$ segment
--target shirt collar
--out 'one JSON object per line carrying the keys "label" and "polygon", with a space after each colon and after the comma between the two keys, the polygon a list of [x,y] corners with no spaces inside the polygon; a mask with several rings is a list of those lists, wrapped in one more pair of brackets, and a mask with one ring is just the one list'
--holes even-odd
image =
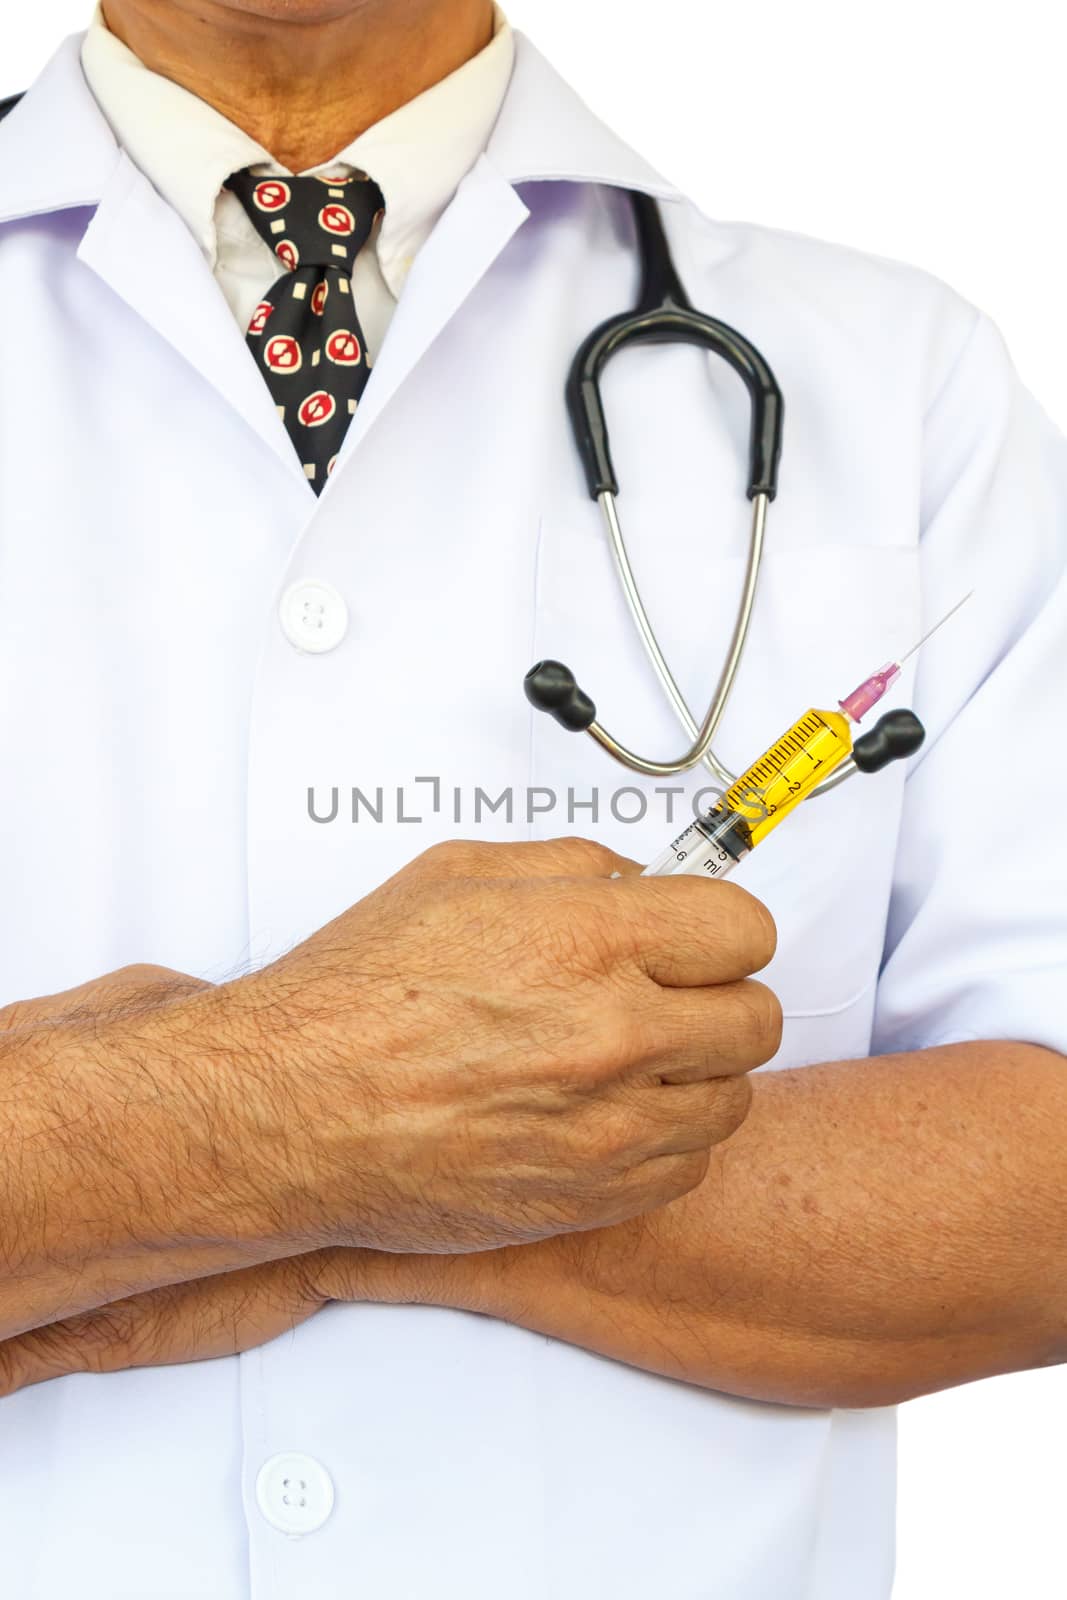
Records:
{"label": "shirt collar", "polygon": [[[398,297],[411,262],[463,179],[484,149],[506,91],[514,56],[513,34],[502,11],[496,7],[492,42],[458,69],[371,127],[325,162],[304,170],[313,176],[344,165],[372,176],[385,195],[385,216],[375,242],[381,272],[394,297]],[[188,225],[212,267],[216,259],[216,204],[221,187],[230,173],[250,165],[267,174],[289,175],[262,145],[200,98],[147,67],[107,27],[99,2],[81,46],[81,63],[87,81],[119,144]]]}
{"label": "shirt collar", "polygon": [[[0,221],[72,208],[96,206],[122,157],[117,141],[88,86],[79,59],[84,33],[76,33],[63,40],[20,102],[0,126]],[[678,198],[678,191],[596,117],[524,35],[514,31],[514,66],[498,118],[489,139],[483,165],[513,184],[542,179],[611,184],[641,190],[665,199]],[[220,184],[236,166],[229,166],[219,179]]]}
{"label": "shirt collar", "polygon": [[339,152],[331,166],[343,163],[374,178],[385,198],[385,214],[377,241],[377,251],[383,277],[396,298],[416,255],[461,182],[484,151],[507,91],[515,56],[515,35],[497,6],[495,36],[483,50],[445,78],[367,130]]}
{"label": "shirt collar", "polygon": [[80,64],[89,89],[118,144],[184,221],[213,265],[215,254],[214,208],[218,193],[229,174],[244,166],[271,160],[269,152],[207,103],[164,76],[152,71],[106,26],[99,2],[80,46]]}

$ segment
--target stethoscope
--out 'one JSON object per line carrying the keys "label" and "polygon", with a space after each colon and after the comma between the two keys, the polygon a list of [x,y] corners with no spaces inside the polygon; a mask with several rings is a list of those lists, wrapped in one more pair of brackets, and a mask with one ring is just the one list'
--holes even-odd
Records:
{"label": "stethoscope", "polygon": [[[606,319],[587,336],[575,355],[566,384],[567,410],[591,496],[600,505],[615,563],[631,615],[652,667],[692,744],[681,757],[667,762],[648,759],[627,748],[597,721],[595,702],[579,687],[570,669],[558,661],[539,661],[526,675],[524,686],[528,701],[571,731],[585,731],[616,760],[637,773],[657,777],[676,775],[702,763],[725,789],[737,781],[711,747],[730,696],[748,636],[762,559],[769,505],[776,497],[784,412],[783,396],[771,369],[761,352],[732,326],[694,310],[677,275],[656,201],[647,194],[628,190],[635,220],[642,280],[636,309]],[[606,362],[627,345],[674,342],[701,346],[726,361],[747,386],[751,406],[747,496],[752,505],[748,556],[734,629],[716,688],[699,727],[661,650],[638,587],[623,538],[617,508],[618,482],[613,466],[600,385]],[[850,777],[855,769],[849,760],[811,793],[825,793]]]}

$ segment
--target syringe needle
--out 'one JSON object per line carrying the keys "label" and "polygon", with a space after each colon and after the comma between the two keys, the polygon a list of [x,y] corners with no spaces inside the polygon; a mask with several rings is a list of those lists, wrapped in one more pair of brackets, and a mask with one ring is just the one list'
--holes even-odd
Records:
{"label": "syringe needle", "polygon": [[974,593],[973,589],[966,594],[946,613],[904,654],[897,658],[896,664],[900,666],[921,648],[944,624],[953,615],[960,609],[965,602],[971,598]]}
{"label": "syringe needle", "polygon": [[844,713],[853,721],[859,722],[875,704],[879,702],[900,675],[902,665],[924,645],[929,639],[973,594],[973,589],[963,596],[908,652],[881,668],[862,683],[849,695],[838,703]]}

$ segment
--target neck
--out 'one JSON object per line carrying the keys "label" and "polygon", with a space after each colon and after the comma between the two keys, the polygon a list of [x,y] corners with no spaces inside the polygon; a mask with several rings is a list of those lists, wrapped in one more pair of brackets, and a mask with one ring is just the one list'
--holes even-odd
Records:
{"label": "neck", "polygon": [[326,162],[361,133],[459,67],[488,44],[493,33],[493,0],[302,0],[167,0],[102,0],[107,26],[145,65],[205,100],[269,151],[276,160],[294,172]]}

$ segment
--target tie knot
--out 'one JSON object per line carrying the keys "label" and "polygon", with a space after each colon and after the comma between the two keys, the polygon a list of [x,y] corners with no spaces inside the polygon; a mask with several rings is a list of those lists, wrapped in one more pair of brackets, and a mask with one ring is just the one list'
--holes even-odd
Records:
{"label": "tie knot", "polygon": [[369,237],[376,215],[385,208],[381,191],[372,180],[351,175],[328,176],[257,176],[249,169],[243,169],[229,177],[225,186],[238,197],[260,236],[268,243],[286,269],[334,266],[350,272],[356,256]]}

